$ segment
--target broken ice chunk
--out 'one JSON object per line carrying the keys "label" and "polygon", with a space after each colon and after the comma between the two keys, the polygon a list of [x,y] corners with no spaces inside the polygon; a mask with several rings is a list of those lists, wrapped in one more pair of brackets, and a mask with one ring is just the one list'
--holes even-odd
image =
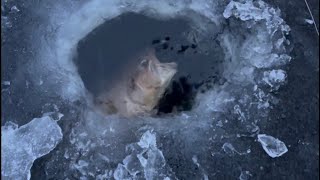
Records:
{"label": "broken ice chunk", "polygon": [[313,20],[309,19],[305,19],[305,22],[309,24],[313,24],[315,22]]}
{"label": "broken ice chunk", "polygon": [[169,178],[170,172],[171,170],[166,166],[166,162],[164,157],[162,151],[157,148],[156,143],[156,135],[151,131],[147,130],[142,136],[139,142],[131,144],[129,144],[132,153],[129,155],[120,163],[118,165],[114,172],[114,179],[160,179]]}
{"label": "broken ice chunk", "polygon": [[223,127],[223,124],[221,120],[219,120],[216,125],[216,126],[221,127]]}
{"label": "broken ice chunk", "polygon": [[281,70],[277,70],[265,71],[264,74],[263,81],[266,83],[271,87],[273,87],[277,90],[281,84],[285,81],[286,77],[287,76],[285,71],[280,69]]}
{"label": "broken ice chunk", "polygon": [[142,136],[140,140],[137,144],[142,148],[147,148],[156,147],[156,137],[152,132],[148,131],[146,132],[142,135]]}
{"label": "broken ice chunk", "polygon": [[236,153],[236,154],[241,155],[245,155],[251,152],[251,151],[250,149],[245,152],[241,152],[237,151],[231,143],[226,142],[226,143],[223,144],[222,148],[226,154],[233,155]]}
{"label": "broken ice chunk", "polygon": [[130,176],[129,172],[126,170],[123,164],[118,164],[117,168],[115,170],[113,175],[114,179],[118,180],[125,179],[133,179]]}
{"label": "broken ice chunk", "polygon": [[222,148],[224,151],[225,152],[228,154],[234,154],[236,151],[234,147],[231,143],[224,143],[222,147]]}
{"label": "broken ice chunk", "polygon": [[2,132],[7,130],[8,131],[12,131],[18,128],[18,125],[10,121],[6,122],[4,126],[1,127],[1,130]]}
{"label": "broken ice chunk", "polygon": [[136,176],[141,170],[141,164],[139,162],[137,157],[132,155],[128,155],[123,161],[123,167],[128,171],[131,176],[136,177]]}
{"label": "broken ice chunk", "polygon": [[20,10],[16,7],[18,6],[12,6],[11,8],[11,12],[19,12]]}
{"label": "broken ice chunk", "polygon": [[199,167],[200,167],[200,163],[199,165],[197,156],[194,155],[192,158],[193,163],[197,165]]}
{"label": "broken ice chunk", "polygon": [[249,180],[252,175],[249,171],[241,171],[241,173],[239,177],[239,180]]}
{"label": "broken ice chunk", "polygon": [[10,81],[3,81],[3,83],[2,84],[6,86],[10,86],[11,82],[10,84]]}
{"label": "broken ice chunk", "polygon": [[87,166],[88,168],[89,163],[83,160],[79,160],[77,163],[73,164],[72,163],[72,168],[74,168],[78,170],[82,175],[87,175],[86,171],[85,170]]}
{"label": "broken ice chunk", "polygon": [[30,179],[30,170],[35,159],[47,154],[56,147],[56,146],[61,140],[63,135],[62,134],[61,129],[55,120],[47,116],[44,117],[32,119],[32,121],[18,128],[18,126],[13,123],[8,123],[4,126],[2,126],[1,141],[1,156],[2,154],[1,163],[1,176],[7,179]]}
{"label": "broken ice chunk", "polygon": [[288,150],[285,144],[281,141],[280,140],[268,135],[264,134],[259,134],[258,136],[258,140],[261,144],[263,148],[268,155],[273,158],[283,156],[281,155],[285,154]]}
{"label": "broken ice chunk", "polygon": [[43,116],[50,116],[52,118],[57,121],[61,121],[60,120],[64,115],[64,114],[57,112],[46,112],[48,113],[44,113]]}
{"label": "broken ice chunk", "polygon": [[202,172],[203,176],[203,180],[208,180],[208,176],[203,169],[199,163],[198,160],[197,156],[194,155],[192,158],[193,163],[199,167],[197,168],[200,168]]}

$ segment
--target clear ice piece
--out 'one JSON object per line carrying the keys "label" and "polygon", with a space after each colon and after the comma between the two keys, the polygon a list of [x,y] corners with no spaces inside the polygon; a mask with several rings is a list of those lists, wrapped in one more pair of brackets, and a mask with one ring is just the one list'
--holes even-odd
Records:
{"label": "clear ice piece", "polygon": [[5,178],[18,180],[23,179],[30,179],[30,170],[34,161],[38,158],[47,154],[56,147],[56,146],[62,139],[62,133],[61,129],[55,120],[47,116],[43,117],[34,119],[30,122],[18,128],[18,126],[11,123],[5,123],[7,124],[0,129],[2,130],[1,137],[1,165],[1,176]]}
{"label": "clear ice piece", "polygon": [[155,179],[168,178],[169,178],[171,170],[167,167],[165,159],[163,155],[162,151],[157,148],[156,139],[156,135],[154,132],[147,130],[141,137],[140,142],[130,144],[127,149],[129,149],[133,152],[125,158],[122,163],[119,163],[114,173],[114,179]]}
{"label": "clear ice piece", "polygon": [[281,155],[285,154],[288,150],[285,144],[281,141],[280,140],[268,135],[264,134],[259,134],[258,136],[258,140],[261,144],[263,148],[268,155],[273,158],[283,156]]}

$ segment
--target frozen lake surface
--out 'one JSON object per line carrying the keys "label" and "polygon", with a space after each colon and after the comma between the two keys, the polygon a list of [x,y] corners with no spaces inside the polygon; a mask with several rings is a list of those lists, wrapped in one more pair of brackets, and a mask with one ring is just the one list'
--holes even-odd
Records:
{"label": "frozen lake surface", "polygon": [[[319,23],[319,1],[308,0],[312,17],[304,1],[285,2],[276,0],[236,1],[185,0],[141,1],[114,0],[42,1],[2,0],[1,13],[2,42],[1,55],[2,72],[1,83],[2,100],[1,129],[1,177],[5,179],[195,179],[319,179],[319,159],[319,88],[319,44],[316,28]],[[176,62],[179,70],[157,108],[158,115],[146,117],[122,118],[116,115],[103,116],[92,107],[91,99],[104,90],[108,89],[127,65],[132,54],[146,47],[155,47],[157,56],[161,62]]]}

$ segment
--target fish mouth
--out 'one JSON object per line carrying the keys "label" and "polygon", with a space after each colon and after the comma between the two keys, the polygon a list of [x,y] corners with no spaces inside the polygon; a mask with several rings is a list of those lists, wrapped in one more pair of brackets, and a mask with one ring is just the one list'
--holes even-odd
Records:
{"label": "fish mouth", "polygon": [[162,63],[157,65],[157,71],[158,75],[160,78],[162,83],[166,83],[166,82],[171,80],[174,75],[176,74],[177,70],[177,64],[173,62],[169,63]]}
{"label": "fish mouth", "polygon": [[169,62],[171,63],[164,63],[160,64],[164,67],[163,68],[174,70],[176,71],[177,67],[177,63],[173,62]]}

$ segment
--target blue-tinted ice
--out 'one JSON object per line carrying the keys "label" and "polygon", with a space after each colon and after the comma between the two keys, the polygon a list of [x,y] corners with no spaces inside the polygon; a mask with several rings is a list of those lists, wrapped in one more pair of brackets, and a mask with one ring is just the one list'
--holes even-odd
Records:
{"label": "blue-tinted ice", "polygon": [[261,144],[263,148],[268,155],[273,158],[283,156],[281,155],[285,154],[288,150],[285,144],[281,141],[280,140],[268,135],[264,134],[259,134],[258,136],[258,140]]}
{"label": "blue-tinted ice", "polygon": [[62,134],[61,129],[55,120],[48,116],[43,117],[34,119],[30,122],[18,128],[18,125],[10,122],[1,128],[2,131],[1,136],[1,165],[1,176],[10,179],[21,180],[30,179],[30,170],[34,161],[38,158],[47,154],[56,147],[56,146],[61,140],[63,135]]}

